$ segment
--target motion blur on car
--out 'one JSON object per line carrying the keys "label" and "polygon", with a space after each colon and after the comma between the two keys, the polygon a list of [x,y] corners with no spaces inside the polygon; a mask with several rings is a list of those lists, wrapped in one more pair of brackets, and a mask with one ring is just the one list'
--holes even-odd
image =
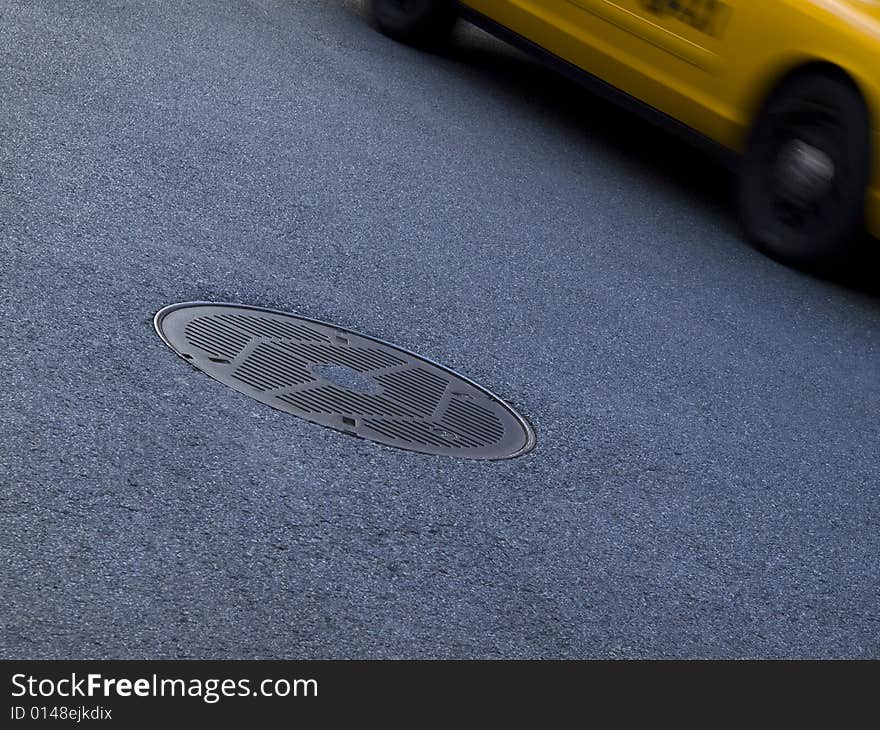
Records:
{"label": "motion blur on car", "polygon": [[737,175],[737,207],[744,234],[760,249],[780,261],[807,270],[831,273],[850,267],[880,234],[880,140],[876,120],[880,107],[880,78],[876,73],[880,52],[880,4],[864,0],[643,0],[371,0],[377,28],[390,37],[417,46],[437,46],[447,39],[461,17],[545,60],[559,70],[659,121],[730,153]]}

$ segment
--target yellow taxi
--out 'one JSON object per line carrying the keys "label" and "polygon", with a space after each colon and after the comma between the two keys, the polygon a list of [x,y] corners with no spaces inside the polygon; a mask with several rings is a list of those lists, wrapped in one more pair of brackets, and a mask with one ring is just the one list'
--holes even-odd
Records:
{"label": "yellow taxi", "polygon": [[395,39],[418,45],[435,44],[447,37],[460,16],[501,38],[539,56],[562,71],[654,118],[735,154],[740,219],[747,235],[757,246],[775,258],[804,268],[834,270],[850,262],[867,233],[880,237],[880,128],[880,0],[463,0],[371,0],[377,28]]}

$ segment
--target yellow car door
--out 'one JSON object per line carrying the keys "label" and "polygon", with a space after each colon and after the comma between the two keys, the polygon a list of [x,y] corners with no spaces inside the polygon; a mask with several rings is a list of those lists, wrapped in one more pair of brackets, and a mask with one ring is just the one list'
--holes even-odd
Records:
{"label": "yellow car door", "polygon": [[496,19],[507,27],[564,59],[722,143],[732,142],[740,130],[732,122],[737,116],[719,93],[724,88],[725,60],[738,25],[737,16],[741,0],[505,0],[467,0],[467,5]]}

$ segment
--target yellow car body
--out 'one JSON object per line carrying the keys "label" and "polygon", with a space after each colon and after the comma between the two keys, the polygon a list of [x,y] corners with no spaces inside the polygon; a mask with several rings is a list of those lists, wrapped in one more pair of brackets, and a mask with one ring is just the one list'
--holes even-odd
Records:
{"label": "yellow car body", "polygon": [[877,118],[880,102],[880,4],[875,0],[465,0],[461,4],[596,77],[734,151],[743,153],[752,124],[771,91],[788,75],[811,64],[830,64],[847,74],[861,92],[871,116],[872,144],[870,181],[866,196],[866,229],[875,236],[880,236],[880,139]]}

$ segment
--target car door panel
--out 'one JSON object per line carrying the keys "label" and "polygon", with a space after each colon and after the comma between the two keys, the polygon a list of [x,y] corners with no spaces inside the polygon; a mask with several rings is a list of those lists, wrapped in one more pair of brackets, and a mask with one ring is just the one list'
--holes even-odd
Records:
{"label": "car door panel", "polygon": [[[726,3],[716,3],[717,12],[704,15],[685,13],[679,15],[669,10],[670,0],[568,0],[569,3],[624,31],[643,43],[672,57],[708,73],[716,72],[719,59],[718,51],[712,48],[722,27],[718,19],[725,8],[730,9]],[[680,6],[673,2],[675,9]]]}
{"label": "car door panel", "polygon": [[724,87],[725,55],[735,28],[737,0],[725,0],[714,5],[714,12],[701,14],[685,7],[682,0],[525,0],[466,0],[466,4],[566,60],[724,144],[732,144],[741,134],[741,119],[718,91]]}

